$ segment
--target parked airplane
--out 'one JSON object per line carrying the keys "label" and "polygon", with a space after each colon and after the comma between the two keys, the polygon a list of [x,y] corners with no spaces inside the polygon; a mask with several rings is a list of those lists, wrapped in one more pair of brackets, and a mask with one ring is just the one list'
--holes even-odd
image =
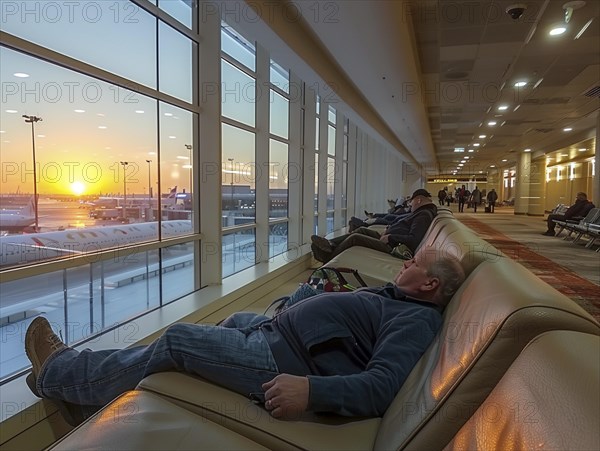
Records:
{"label": "parked airplane", "polygon": [[35,224],[35,206],[34,197],[32,196],[26,206],[20,209],[4,209],[0,210],[0,231],[15,232],[21,231]]}
{"label": "parked airplane", "polygon": [[[16,265],[87,253],[105,249],[120,247],[136,243],[158,239],[158,222],[147,222],[113,226],[109,226],[51,232],[36,233],[21,235],[10,235],[0,237],[0,267]],[[183,235],[192,232],[191,221],[186,220],[161,221],[161,234],[163,238]]]}

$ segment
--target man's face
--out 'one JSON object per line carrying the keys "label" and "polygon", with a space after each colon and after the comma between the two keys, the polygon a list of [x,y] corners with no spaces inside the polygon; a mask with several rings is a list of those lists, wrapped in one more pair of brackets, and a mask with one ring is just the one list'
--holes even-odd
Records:
{"label": "man's face", "polygon": [[577,194],[576,199],[576,201],[581,201],[586,200],[585,196],[581,195],[582,194]]}
{"label": "man's face", "polygon": [[420,292],[419,287],[428,282],[429,278],[427,274],[427,269],[431,261],[436,256],[432,253],[428,252],[420,252],[413,259],[405,261],[401,269],[394,278],[395,285],[402,289],[407,294],[413,296],[418,296]]}
{"label": "man's face", "polygon": [[421,196],[417,196],[411,200],[410,203],[411,211],[414,211],[421,205],[422,201]]}

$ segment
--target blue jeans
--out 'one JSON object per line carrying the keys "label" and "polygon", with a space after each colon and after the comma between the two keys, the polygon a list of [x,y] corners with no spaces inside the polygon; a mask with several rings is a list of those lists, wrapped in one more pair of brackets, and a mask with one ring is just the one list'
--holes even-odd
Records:
{"label": "blue jeans", "polygon": [[143,378],[153,373],[174,370],[196,375],[244,395],[256,392],[263,392],[261,385],[278,374],[278,368],[265,338],[258,325],[268,317],[251,313],[238,313],[228,318],[219,326],[202,325],[179,323],[171,326],[157,339],[149,345],[123,349],[95,351],[87,350],[79,351],[69,348],[54,354],[44,363],[37,381],[37,389],[44,397],[62,400],[81,405],[104,405],[123,393],[136,387]]}

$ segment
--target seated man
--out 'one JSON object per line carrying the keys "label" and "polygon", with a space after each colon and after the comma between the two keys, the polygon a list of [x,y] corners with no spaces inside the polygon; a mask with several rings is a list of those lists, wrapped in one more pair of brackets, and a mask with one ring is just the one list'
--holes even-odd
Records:
{"label": "seated man", "polygon": [[311,236],[313,254],[316,259],[324,263],[352,246],[363,246],[383,252],[389,253],[399,244],[405,244],[413,254],[424,236],[437,212],[437,208],[431,199],[431,195],[424,189],[417,189],[410,198],[411,208],[411,214],[399,216],[397,220],[388,226],[382,235],[377,232],[366,227],[359,227],[351,233],[330,240],[316,235]]}
{"label": "seated man", "polygon": [[547,231],[541,234],[547,236],[555,236],[555,224],[554,220],[564,221],[576,217],[585,217],[590,210],[595,207],[593,203],[587,200],[587,196],[586,193],[580,192],[576,196],[576,200],[574,204],[569,207],[563,215],[559,214],[549,214],[547,220]]}
{"label": "seated man", "polygon": [[441,312],[465,278],[464,272],[457,259],[441,257],[432,249],[424,249],[416,258],[404,262],[393,283],[381,287],[361,289],[353,292],[323,293],[300,302],[273,318],[247,313],[237,314],[223,322],[229,327],[181,323],[170,326],[158,339],[146,346],[98,351],[78,350],[65,346],[44,317],[37,317],[26,331],[25,348],[32,365],[32,388],[35,394],[58,402],[97,406],[105,405],[122,393],[134,389],[143,378],[156,372],[181,371],[196,375],[239,393],[260,398],[273,417],[297,418],[302,411],[329,412],[347,416],[382,416],[415,364],[431,343],[442,323]]}

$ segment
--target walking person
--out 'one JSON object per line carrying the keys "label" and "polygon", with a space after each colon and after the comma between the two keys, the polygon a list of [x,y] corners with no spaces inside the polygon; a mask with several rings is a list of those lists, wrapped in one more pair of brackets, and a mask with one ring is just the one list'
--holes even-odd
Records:
{"label": "walking person", "polygon": [[476,187],[471,194],[470,200],[474,210],[474,214],[475,212],[476,214],[478,205],[481,203],[481,197],[482,199],[481,192],[476,185]]}
{"label": "walking person", "polygon": [[493,188],[488,192],[487,196],[487,200],[490,213],[494,213],[495,207],[496,202],[498,198],[498,196],[494,188]]}
{"label": "walking person", "polygon": [[458,206],[458,212],[463,212],[464,210],[464,206],[467,199],[468,193],[469,193],[464,184],[462,187],[458,190],[457,194]]}

